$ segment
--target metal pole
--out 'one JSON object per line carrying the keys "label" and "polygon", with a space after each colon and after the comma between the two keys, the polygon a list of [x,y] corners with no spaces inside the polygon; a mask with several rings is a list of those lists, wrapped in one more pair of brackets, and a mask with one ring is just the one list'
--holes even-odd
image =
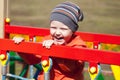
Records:
{"label": "metal pole", "polygon": [[30,79],[32,79],[34,74],[33,67],[33,65],[30,65]]}
{"label": "metal pole", "polygon": [[0,6],[1,4],[0,11],[0,38],[4,38],[4,10],[5,12],[4,7],[4,3],[5,1],[4,0],[0,0]]}
{"label": "metal pole", "polygon": [[[4,8],[5,4],[5,0],[0,0],[0,6],[1,4],[0,9],[0,38],[4,38],[4,12],[5,12]],[[1,73],[2,71],[1,68],[2,70],[2,65],[0,63],[0,71]],[[0,75],[0,80],[2,80],[2,76],[0,72]]]}
{"label": "metal pole", "polygon": [[8,77],[11,77],[22,80],[33,80],[35,79],[30,79],[21,77],[16,75],[11,74],[7,74]]}
{"label": "metal pole", "polygon": [[44,75],[44,80],[50,80],[50,72],[45,72]]}

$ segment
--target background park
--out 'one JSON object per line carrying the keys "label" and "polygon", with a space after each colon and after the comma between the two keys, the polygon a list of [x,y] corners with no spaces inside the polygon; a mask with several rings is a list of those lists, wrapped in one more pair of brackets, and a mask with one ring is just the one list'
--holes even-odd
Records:
{"label": "background park", "polygon": [[[90,32],[106,34],[111,34],[120,35],[120,4],[119,0],[68,0],[66,1],[71,1],[79,5],[84,14],[84,18],[83,22],[80,22],[79,25],[79,31]],[[11,24],[14,25],[19,25],[41,27],[49,28],[49,18],[51,10],[58,4],[67,0],[9,0],[9,17],[11,20]],[[104,74],[105,76],[105,80],[114,80],[113,75],[109,66],[110,65],[103,65]],[[103,48],[107,48],[105,49],[120,51],[120,46],[112,46],[108,44],[108,45],[103,46]],[[87,72],[85,72],[86,79],[84,80],[88,80],[89,77]]]}
{"label": "background park", "polygon": [[[74,2],[78,4],[82,10],[84,14],[84,18],[83,22],[78,23],[80,24],[80,26],[79,31],[83,31],[92,32],[101,33],[118,34],[119,36],[120,32],[120,4],[119,0],[86,0],[68,0]],[[27,25],[41,27],[49,27],[49,16],[52,9],[58,4],[66,0],[34,0],[9,0],[10,4],[10,8],[9,13],[10,11],[10,16],[12,24],[23,25]]]}

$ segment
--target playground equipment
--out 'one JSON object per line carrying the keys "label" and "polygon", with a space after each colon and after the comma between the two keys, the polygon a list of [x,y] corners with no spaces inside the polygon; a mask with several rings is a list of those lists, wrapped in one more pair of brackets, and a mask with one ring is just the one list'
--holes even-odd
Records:
{"label": "playground equipment", "polygon": [[[41,44],[36,42],[41,41],[42,37],[49,34],[49,30],[47,29],[24,26],[18,26],[10,25],[10,24],[8,21],[5,25],[5,39],[0,39],[0,50],[4,51],[4,52],[1,52],[1,56],[4,53],[5,56],[9,56],[8,53],[9,51],[22,52],[21,54],[24,55],[28,54],[27,57],[32,54],[33,55],[38,55],[43,56],[43,63],[41,64],[43,69],[45,73],[45,80],[49,80],[49,71],[53,64],[52,63],[51,58],[50,60],[49,56],[58,57],[72,59],[77,60],[81,60],[89,62],[89,66],[88,70],[91,78],[91,80],[104,80],[104,78],[101,73],[101,70],[100,63],[105,64],[109,64],[118,65],[118,69],[119,69],[120,63],[120,52],[111,51],[99,50],[100,46],[101,43],[118,44],[119,46],[120,42],[120,36],[116,35],[99,34],[93,33],[81,32],[77,32],[76,34],[81,36],[82,39],[87,42],[93,42],[93,49],[86,48],[82,48],[78,49],[79,48],[73,48],[65,46],[52,46],[52,48],[48,50],[48,49],[43,48]],[[21,34],[27,36],[27,39],[29,36],[29,43],[28,41],[22,42],[18,45],[14,44],[14,42],[8,38],[14,36],[13,34],[17,35]],[[33,65],[40,63],[41,62],[37,61],[35,57],[31,57],[32,61],[33,60],[35,61],[30,62],[28,57],[27,59],[25,55],[24,57],[21,58],[28,64]],[[8,76],[15,77],[15,75],[5,73],[4,77]],[[0,59],[3,62],[5,60],[9,61],[9,59],[4,57]],[[120,73],[119,71],[115,71],[114,75],[115,74],[119,74]],[[117,79],[116,80],[120,79],[118,75],[114,77]],[[47,62],[51,63],[46,67],[43,66],[45,66],[49,63]],[[28,78],[24,78],[23,79],[27,80],[29,80]],[[61,50],[61,54],[56,54],[60,52]],[[16,76],[21,79],[23,78]],[[6,50],[7,54],[5,54],[5,52]],[[72,50],[69,52],[67,51]],[[114,70],[116,70],[115,67]],[[47,56],[48,56],[48,57],[44,57]],[[45,59],[45,63],[44,61]],[[4,65],[6,65],[5,63]],[[39,80],[39,78],[37,79]],[[34,40],[36,41],[33,41]],[[27,54],[24,54],[25,53]]]}
{"label": "playground equipment", "polygon": [[[89,63],[88,71],[92,80],[104,80],[104,78],[101,72],[101,68],[100,64],[107,64],[112,65],[112,70],[114,74],[115,80],[119,80],[120,78],[119,76],[120,72],[120,52],[112,51],[100,50],[102,43],[107,44],[115,44],[120,45],[120,36],[118,35],[101,34],[84,32],[76,32],[77,35],[81,35],[80,36],[84,41],[88,42],[92,42],[92,49],[88,48],[73,48],[65,46],[52,46],[52,48],[48,50],[48,49],[43,48],[41,44],[36,42],[40,42],[43,37],[49,34],[49,30],[47,29],[28,26],[22,26],[10,25],[10,19],[8,18],[5,19],[5,25],[3,25],[3,28],[5,28],[2,35],[4,35],[4,36],[0,38],[0,60],[2,68],[2,71],[1,76],[2,74],[1,80],[4,80],[8,77],[13,77],[8,80],[15,80],[14,78],[20,79],[23,80],[32,80],[37,79],[39,80],[39,72],[43,69],[45,76],[44,80],[49,80],[50,75],[49,77],[50,70],[53,64],[51,59],[50,56],[55,57],[65,58],[75,60],[81,60]],[[15,61],[25,62],[24,68],[23,69],[19,76],[17,75],[15,75],[15,70],[14,72],[15,66],[14,60]],[[26,41],[20,43],[19,45],[16,44],[10,39],[17,35],[24,37]],[[37,70],[35,74],[34,75],[32,69],[30,69],[30,78],[27,78],[26,75],[28,71],[29,67],[30,65],[30,68],[35,67]],[[8,62],[10,62],[10,68],[9,73],[5,72],[7,71],[6,67],[8,66]],[[38,55],[42,56],[41,61],[33,55]],[[16,55],[16,52],[20,52],[20,56]],[[70,52],[67,51],[71,50],[70,51]]]}

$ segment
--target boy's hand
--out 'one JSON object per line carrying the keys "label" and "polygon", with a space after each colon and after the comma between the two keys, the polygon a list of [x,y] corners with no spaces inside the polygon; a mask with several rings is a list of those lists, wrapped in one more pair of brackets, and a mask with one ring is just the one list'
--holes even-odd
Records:
{"label": "boy's hand", "polygon": [[22,37],[15,37],[13,38],[14,42],[14,43],[18,44],[24,40],[24,38]]}
{"label": "boy's hand", "polygon": [[44,40],[42,44],[43,46],[44,47],[45,47],[49,49],[53,44],[55,42],[52,40],[45,40],[45,42]]}

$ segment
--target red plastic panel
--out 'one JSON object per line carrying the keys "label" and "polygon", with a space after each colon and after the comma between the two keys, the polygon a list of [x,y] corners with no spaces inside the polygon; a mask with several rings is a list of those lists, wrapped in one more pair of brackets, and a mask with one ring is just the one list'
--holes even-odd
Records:
{"label": "red plastic panel", "polygon": [[[80,36],[84,41],[97,42],[103,43],[116,44],[120,45],[120,36],[119,35],[101,34],[94,33],[84,32],[78,32],[75,34],[79,35],[80,35]],[[24,34],[31,35],[35,36],[33,35],[38,36],[44,36],[49,34],[49,30],[44,28],[37,28],[39,27],[35,28],[37,27],[23,26],[15,26],[11,25],[13,26],[6,25],[5,28],[5,33],[10,34],[8,33],[13,33]]]}
{"label": "red plastic panel", "polygon": [[81,60],[91,62],[98,63],[109,64],[120,65],[120,52],[104,51],[100,50],[96,50],[84,48],[75,48],[64,46],[55,46],[55,45],[50,49],[43,48],[41,44],[39,43],[26,42],[22,42],[19,44],[13,44],[15,43],[11,40],[5,39],[0,39],[0,50],[10,50],[19,52],[23,52],[28,54],[32,54],[36,55],[37,54],[43,56],[51,56],[65,58],[77,60]]}

